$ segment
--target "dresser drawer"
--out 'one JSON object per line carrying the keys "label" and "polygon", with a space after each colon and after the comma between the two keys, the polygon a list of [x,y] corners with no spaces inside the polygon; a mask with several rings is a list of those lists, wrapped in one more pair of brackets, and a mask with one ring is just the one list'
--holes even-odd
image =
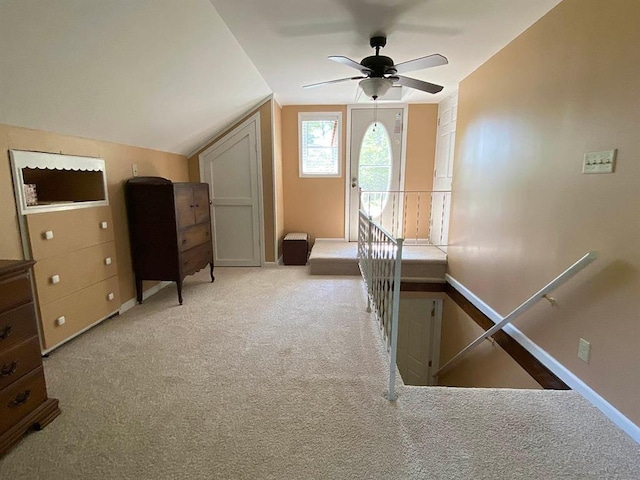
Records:
{"label": "dresser drawer", "polygon": [[35,281],[37,288],[39,303],[43,305],[59,299],[83,288],[92,285],[117,274],[115,242],[108,242],[62,255],[38,261],[34,267]]}
{"label": "dresser drawer", "polygon": [[[45,305],[40,306],[40,317],[43,340],[45,350],[49,350],[85,328],[120,309],[120,303],[118,277],[115,276],[97,284],[87,287],[63,298]],[[114,298],[109,299],[110,293]],[[63,322],[59,319],[63,318]]]}
{"label": "dresser drawer", "polygon": [[[38,260],[62,254],[90,246],[112,241],[114,237],[113,223],[110,207],[97,207],[26,215],[32,258]],[[47,238],[47,231],[49,235],[53,238]]]}
{"label": "dresser drawer", "polygon": [[37,334],[36,320],[35,313],[35,308],[33,303],[29,303],[15,308],[9,311],[0,314],[0,352]]}
{"label": "dresser drawer", "polygon": [[191,275],[203,268],[212,260],[212,247],[210,243],[206,243],[181,253],[181,270],[183,275]]}
{"label": "dresser drawer", "polygon": [[193,225],[195,226],[180,231],[178,239],[179,247],[180,251],[184,251],[194,247],[211,241],[209,224],[205,223],[206,224]]}
{"label": "dresser drawer", "polygon": [[45,401],[47,397],[44,374],[41,366],[30,373],[0,391],[0,433],[4,432],[35,409]]}
{"label": "dresser drawer", "polygon": [[18,305],[31,301],[31,294],[32,296],[29,274],[27,273],[24,273],[3,278],[0,282],[0,312],[8,310]]}
{"label": "dresser drawer", "polygon": [[41,362],[40,343],[38,337],[34,337],[26,341],[7,350],[0,353],[0,390],[14,382],[32,370],[40,366]]}

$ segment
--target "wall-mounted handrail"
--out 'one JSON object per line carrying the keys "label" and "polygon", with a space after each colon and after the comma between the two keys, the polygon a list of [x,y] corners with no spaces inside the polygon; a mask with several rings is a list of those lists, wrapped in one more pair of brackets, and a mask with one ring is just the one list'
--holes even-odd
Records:
{"label": "wall-mounted handrail", "polygon": [[441,367],[434,375],[434,378],[448,371],[462,359],[467,353],[478,345],[485,339],[491,336],[508,324],[512,322],[520,315],[533,306],[536,302],[545,297],[551,292],[571,278],[580,271],[594,261],[597,257],[597,252],[593,251],[586,254],[527,300],[496,324],[473,341]]}

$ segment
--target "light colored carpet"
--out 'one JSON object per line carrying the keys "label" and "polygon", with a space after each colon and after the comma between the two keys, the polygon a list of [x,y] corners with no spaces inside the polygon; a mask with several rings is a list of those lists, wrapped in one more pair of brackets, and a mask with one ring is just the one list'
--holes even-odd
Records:
{"label": "light colored carpet", "polygon": [[309,268],[309,274],[314,275],[360,275],[360,271],[358,265],[357,250],[358,242],[320,241],[316,241],[313,246],[308,260]]}
{"label": "light colored carpet", "polygon": [[43,431],[30,434],[0,462],[0,479],[188,479],[561,479],[640,478],[640,447],[574,392],[400,387],[398,402],[389,404],[382,396],[386,383],[386,357],[373,318],[366,312],[362,281],[356,277],[309,277],[306,267],[255,268],[218,268],[216,284],[206,282],[206,271],[186,281],[183,307],[178,306],[174,287],[169,287],[118,318],[111,319],[54,352],[44,363],[51,396],[59,398],[64,413]]}
{"label": "light colored carpet", "polygon": [[[357,256],[357,242],[325,241],[315,241],[309,259],[309,272],[313,275],[360,275]],[[418,279],[434,281],[443,281],[446,273],[447,263],[447,257],[445,253],[436,247],[428,245],[416,245],[406,244],[403,250],[403,258],[402,275],[403,279]]]}

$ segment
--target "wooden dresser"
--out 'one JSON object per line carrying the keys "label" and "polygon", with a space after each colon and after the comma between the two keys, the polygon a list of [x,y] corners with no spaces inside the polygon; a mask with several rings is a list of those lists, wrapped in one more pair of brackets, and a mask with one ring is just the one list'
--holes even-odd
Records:
{"label": "wooden dresser", "polygon": [[175,183],[160,177],[137,177],[126,181],[126,195],[133,268],[136,281],[137,300],[141,303],[143,299],[142,280],[169,281],[176,281],[179,303],[182,304],[182,283],[185,277],[193,274],[209,265],[211,281],[214,282],[214,270],[209,190],[208,183]]}
{"label": "wooden dresser", "polygon": [[120,305],[118,274],[111,210],[109,206],[103,206],[25,215],[31,256],[35,260],[34,273],[38,302],[43,351],[48,352],[87,329],[119,311]]}
{"label": "wooden dresser", "polygon": [[60,414],[57,400],[48,398],[41,358],[31,281],[30,269],[35,261],[0,260],[0,455],[5,453],[22,438],[30,428],[42,429]]}

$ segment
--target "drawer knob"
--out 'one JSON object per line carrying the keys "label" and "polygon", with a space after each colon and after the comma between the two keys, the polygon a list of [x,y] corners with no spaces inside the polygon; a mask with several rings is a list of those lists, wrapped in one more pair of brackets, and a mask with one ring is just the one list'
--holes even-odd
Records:
{"label": "drawer knob", "polygon": [[52,284],[58,284],[60,282],[60,278],[59,275],[56,274],[51,277],[50,280]]}
{"label": "drawer knob", "polygon": [[111,265],[112,261],[111,257],[106,257],[104,261],[105,265]]}
{"label": "drawer knob", "polygon": [[26,391],[18,394],[8,405],[10,407],[17,407],[25,404],[29,399],[31,395],[31,390],[26,390]]}
{"label": "drawer knob", "polygon": [[114,293],[110,292],[107,296],[107,300],[110,301],[111,301],[115,298]]}
{"label": "drawer knob", "polygon": [[57,326],[61,326],[65,324],[66,323],[66,319],[65,316],[61,316],[56,319],[55,322]]}
{"label": "drawer knob", "polygon": [[45,231],[42,236],[43,236],[43,239],[48,240],[52,239],[54,238],[54,234],[53,231],[49,230],[50,231]]}
{"label": "drawer knob", "polygon": [[0,332],[0,340],[3,340],[9,337],[12,331],[12,326],[10,325],[6,325]]}
{"label": "drawer knob", "polygon": [[182,244],[186,244],[187,243],[187,239],[183,239],[182,242]]}
{"label": "drawer knob", "polygon": [[103,229],[107,229],[108,227],[108,223],[105,221],[104,221],[100,223],[100,228]]}
{"label": "drawer knob", "polygon": [[0,369],[0,377],[6,377],[10,376],[16,372],[18,366],[18,362],[14,360],[9,364],[3,364],[3,365]]}

